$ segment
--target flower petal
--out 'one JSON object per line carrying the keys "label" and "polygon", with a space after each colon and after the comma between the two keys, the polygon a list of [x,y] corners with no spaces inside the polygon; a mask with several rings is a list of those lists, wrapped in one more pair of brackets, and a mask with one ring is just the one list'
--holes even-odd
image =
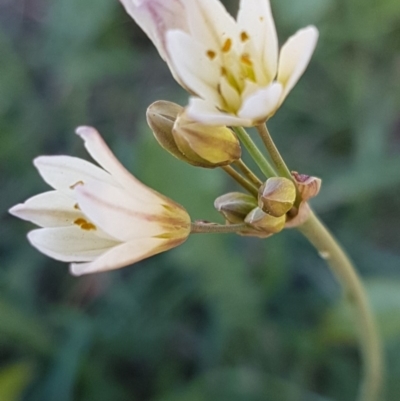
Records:
{"label": "flower petal", "polygon": [[113,185],[117,185],[110,174],[91,163],[79,158],[68,156],[41,156],[34,159],[34,164],[45,182],[54,188],[60,190],[69,195],[71,195],[73,187],[79,183],[82,183],[88,180],[95,181],[106,182]]}
{"label": "flower petal", "polygon": [[170,57],[175,70],[180,78],[189,89],[193,93],[212,102],[217,105],[221,105],[221,97],[217,91],[217,87],[221,74],[221,69],[217,59],[211,60],[207,57],[207,49],[202,43],[195,40],[187,34],[181,31],[174,30],[167,32],[167,46]]}
{"label": "flower petal", "polygon": [[233,40],[232,45],[236,44],[234,40],[238,35],[237,26],[234,19],[232,17],[227,11],[222,3],[218,0],[201,0],[187,1],[187,10],[186,14],[191,36],[201,43],[207,44],[207,50],[211,50],[219,52],[222,47],[224,42],[229,38]]}
{"label": "flower petal", "polygon": [[160,203],[161,195],[149,188],[138,180],[122,165],[112,152],[96,129],[92,127],[82,126],[76,129],[76,133],[84,140],[85,147],[90,155],[97,163],[111,174],[113,178],[117,182],[129,192],[132,196],[145,202],[156,203]]}
{"label": "flower petal", "polygon": [[275,78],[277,72],[278,58],[278,40],[274,20],[272,14],[269,0],[241,0],[238,15],[238,24],[242,33],[244,32],[248,37],[248,41],[254,46],[254,54],[259,57],[270,82]]}
{"label": "flower petal", "polygon": [[118,242],[96,236],[95,231],[89,231],[83,230],[77,226],[71,226],[69,227],[56,227],[36,229],[28,233],[28,239],[32,245],[45,255],[58,260],[66,262],[75,262],[80,261],[85,262],[93,260],[109,249],[120,243]]}
{"label": "flower petal", "polygon": [[49,191],[30,198],[25,203],[16,205],[9,210],[11,214],[17,217],[31,222],[42,227],[54,227],[69,226],[73,224],[75,220],[83,216],[77,205],[75,200],[60,191]]}
{"label": "flower petal", "polygon": [[313,25],[300,30],[295,34],[289,38],[282,48],[280,54],[277,80],[283,85],[284,89],[281,100],[281,103],[297,82],[305,70],[315,49],[318,37],[318,31]]}
{"label": "flower petal", "polygon": [[173,242],[169,240],[157,238],[142,238],[121,244],[109,250],[91,263],[72,263],[70,266],[70,270],[73,275],[78,276],[91,273],[108,271],[124,267],[169,249],[180,244],[182,242]]}
{"label": "flower petal", "polygon": [[282,88],[281,84],[275,82],[267,87],[259,90],[246,99],[243,103],[241,108],[238,113],[238,117],[245,119],[250,119],[253,123],[258,124],[264,122],[276,109],[278,107],[282,92]]}
{"label": "flower petal", "polygon": [[87,184],[76,187],[75,192],[78,203],[84,214],[97,226],[105,232],[115,238],[122,241],[127,241],[137,238],[149,237],[164,234],[165,230],[160,222],[162,216],[164,212],[163,206],[159,204],[150,204],[131,197],[129,193],[122,189],[98,182],[88,182]]}
{"label": "flower petal", "polygon": [[195,121],[208,125],[221,126],[219,125],[236,126],[252,126],[252,121],[248,119],[236,117],[235,115],[230,114],[223,112],[219,110],[212,104],[202,99],[194,97],[189,98],[189,104],[186,110],[188,117]]}
{"label": "flower petal", "polygon": [[168,59],[165,42],[165,34],[167,30],[176,29],[182,30],[188,32],[188,26],[186,16],[185,4],[189,0],[120,0],[127,12],[135,21],[154,43],[162,58],[166,61]]}

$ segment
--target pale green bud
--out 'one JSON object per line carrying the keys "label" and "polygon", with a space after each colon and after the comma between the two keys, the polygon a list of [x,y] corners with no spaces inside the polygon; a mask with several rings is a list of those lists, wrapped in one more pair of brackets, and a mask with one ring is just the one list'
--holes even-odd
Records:
{"label": "pale green bud", "polygon": [[225,218],[228,223],[232,224],[236,224],[243,223],[246,217],[253,208],[257,207],[257,203],[256,199],[252,196],[247,194],[236,192],[231,192],[233,193],[228,193],[219,197],[215,200],[214,205],[217,211],[221,213]]}
{"label": "pale green bud", "polygon": [[294,183],[289,179],[281,177],[272,177],[267,180],[266,183],[261,186],[259,190],[258,205],[264,212],[272,216],[277,217],[285,215],[292,207],[296,198],[296,189]]}
{"label": "pale green bud", "polygon": [[180,151],[189,159],[197,163],[206,163],[205,167],[211,167],[224,166],[232,163],[241,157],[241,151],[240,144],[235,134],[228,128],[224,126],[209,126],[190,120],[184,112],[177,117],[172,132],[176,144]]}
{"label": "pale green bud", "polygon": [[277,217],[272,216],[264,212],[261,208],[257,207],[250,212],[247,216],[245,220],[246,223],[259,230],[261,230],[271,234],[278,233],[284,228],[286,220],[286,216],[284,215]]}
{"label": "pale green bud", "polygon": [[225,126],[206,126],[188,119],[182,107],[174,103],[166,101],[157,101],[148,107],[147,112],[147,121],[153,132],[156,139],[163,148],[177,158],[190,164],[207,168],[212,168],[227,165],[240,158],[241,154],[240,144],[234,133]]}

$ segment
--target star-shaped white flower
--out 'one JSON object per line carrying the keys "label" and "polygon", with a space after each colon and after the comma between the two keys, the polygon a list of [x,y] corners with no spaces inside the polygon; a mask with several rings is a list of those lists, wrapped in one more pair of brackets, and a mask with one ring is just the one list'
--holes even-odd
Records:
{"label": "star-shaped white flower", "polygon": [[54,190],[37,195],[10,209],[10,213],[22,219],[30,221],[42,227],[29,232],[28,238],[32,245],[47,256],[66,262],[73,262],[70,266],[72,274],[77,275],[115,269],[131,264],[179,245],[186,240],[190,232],[190,217],[180,205],[144,185],[129,173],[116,158],[95,129],[90,127],[79,127],[76,132],[84,140],[86,149],[92,157],[102,168],[79,158],[67,156],[42,156],[35,159],[34,163],[42,177]]}
{"label": "star-shaped white flower", "polygon": [[120,0],[128,12],[154,43],[163,59],[167,62],[175,79],[193,95],[189,102],[187,113],[189,117],[204,124],[215,125],[250,126],[262,123],[274,113],[305,71],[316,45],[318,34],[316,27],[310,26],[300,30],[286,41],[279,53],[277,35],[271,11],[269,0],[241,0],[237,20],[233,19],[218,0]]}

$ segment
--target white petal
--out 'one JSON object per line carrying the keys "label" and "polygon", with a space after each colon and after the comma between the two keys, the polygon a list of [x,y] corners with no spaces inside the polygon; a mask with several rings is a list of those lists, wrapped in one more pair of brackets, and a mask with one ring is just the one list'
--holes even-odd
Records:
{"label": "white petal", "polygon": [[76,129],[76,133],[84,140],[85,147],[91,156],[95,161],[112,175],[113,179],[117,182],[136,198],[146,202],[156,203],[160,203],[160,196],[157,192],[152,190],[134,177],[119,161],[112,152],[96,129],[85,126],[81,126]]}
{"label": "white petal", "polygon": [[163,215],[163,207],[159,205],[142,202],[132,197],[125,190],[97,182],[90,182],[86,184],[76,187],[75,191],[77,200],[82,211],[93,223],[109,235],[122,241],[128,241],[133,239],[154,236],[164,234],[164,230],[159,222],[159,218]]}
{"label": "white petal", "polygon": [[282,92],[282,86],[278,83],[273,83],[267,87],[259,90],[246,99],[243,103],[242,107],[238,113],[238,116],[245,119],[250,119],[254,124],[258,124],[264,122],[276,109],[278,107]]}
{"label": "white petal", "polygon": [[66,195],[60,191],[50,191],[35,196],[27,200],[25,203],[16,205],[9,210],[11,214],[17,217],[31,222],[42,227],[59,227],[72,225],[75,220],[83,216],[77,207],[76,201],[73,198]]}
{"label": "white petal", "polygon": [[241,0],[238,15],[238,23],[242,32],[246,32],[253,46],[257,56],[257,60],[261,61],[270,81],[274,79],[277,73],[278,57],[278,40],[274,20],[272,14],[269,0]]}
{"label": "white petal", "polygon": [[286,97],[288,93],[295,85],[305,70],[315,49],[318,37],[318,30],[313,26],[309,26],[298,31],[296,34],[289,38],[282,48],[280,53],[278,75],[277,80],[283,85],[284,89],[281,101]]}
{"label": "white petal", "polygon": [[28,238],[31,244],[41,252],[49,257],[66,262],[75,262],[79,261],[83,262],[92,261],[106,251],[120,243],[118,242],[98,237],[94,231],[89,231],[83,230],[77,226],[71,226],[69,227],[57,227],[36,229],[28,233]]}
{"label": "white petal", "polygon": [[[78,276],[85,274],[112,270],[127,266],[166,250],[173,246],[168,246],[169,241],[164,239],[154,238],[143,238],[124,243],[111,249],[92,262],[90,263],[71,263],[70,270],[72,274]],[[178,245],[177,242],[174,246]]]}
{"label": "white petal", "polygon": [[252,126],[252,121],[248,119],[236,117],[235,115],[230,114],[223,112],[219,110],[212,104],[202,99],[191,97],[189,101],[189,104],[186,109],[186,112],[189,118],[193,119],[195,121],[208,125],[216,125],[239,126]]}
{"label": "white petal", "polygon": [[203,44],[194,40],[192,37],[181,31],[167,31],[167,46],[170,57],[175,70],[180,78],[189,89],[193,93],[212,102],[217,105],[221,105],[221,98],[217,91],[217,87],[221,74],[221,68],[216,60],[210,60],[207,56],[207,47]]}
{"label": "white petal", "polygon": [[110,174],[91,163],[79,158],[68,156],[41,156],[34,159],[34,164],[45,182],[54,188],[62,191],[70,195],[72,192],[72,187],[79,183],[91,180],[99,181],[117,185]]}
{"label": "white petal", "polygon": [[187,7],[187,18],[191,36],[207,46],[207,50],[213,50],[219,52],[227,38],[233,39],[233,45],[238,34],[236,22],[226,10],[222,3],[218,0],[195,0],[193,1],[189,1]]}
{"label": "white petal", "polygon": [[168,60],[165,43],[165,34],[167,30],[176,29],[182,30],[188,32],[188,26],[186,17],[185,4],[187,7],[188,0],[120,0],[128,13],[148,36],[153,42],[163,59]]}

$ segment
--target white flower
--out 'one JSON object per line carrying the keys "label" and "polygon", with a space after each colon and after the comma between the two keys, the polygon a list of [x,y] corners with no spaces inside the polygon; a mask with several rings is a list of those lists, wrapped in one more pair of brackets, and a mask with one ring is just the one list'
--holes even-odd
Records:
{"label": "white flower", "polygon": [[195,96],[190,99],[187,111],[189,117],[205,124],[214,125],[249,126],[261,123],[273,114],[302,75],[308,64],[317,42],[318,32],[315,27],[310,26],[300,30],[286,41],[279,53],[277,35],[270,7],[269,0],[241,0],[237,20],[233,19],[218,0],[120,0],[128,12],[154,43],[163,59],[167,62],[176,80]]}
{"label": "white flower", "polygon": [[90,127],[79,127],[76,132],[84,140],[86,149],[92,157],[102,168],[79,158],[67,156],[42,156],[35,159],[34,163],[43,178],[54,190],[37,195],[10,209],[10,213],[22,219],[30,221],[42,227],[29,233],[28,238],[32,245],[47,256],[66,262],[76,262],[71,264],[71,273],[76,275],[116,269],[136,262],[179,245],[186,240],[190,232],[190,218],[185,210],[179,205],[141,183],[124,168],[109,149],[97,131]]}

